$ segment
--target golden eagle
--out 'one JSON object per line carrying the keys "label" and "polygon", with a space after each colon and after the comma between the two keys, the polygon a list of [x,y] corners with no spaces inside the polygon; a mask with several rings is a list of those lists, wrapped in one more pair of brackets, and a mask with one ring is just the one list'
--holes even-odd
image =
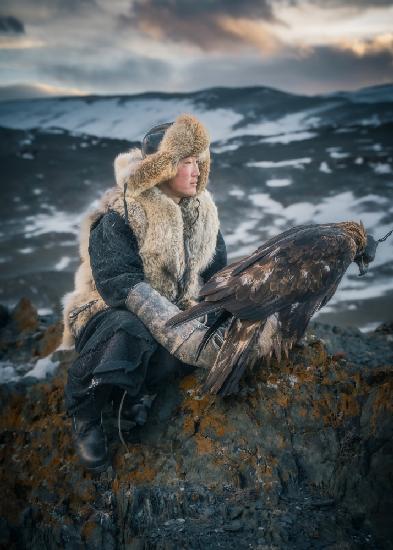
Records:
{"label": "golden eagle", "polygon": [[367,235],[362,223],[344,222],[331,224],[305,225],[294,227],[269,240],[249,256],[220,270],[201,288],[200,295],[202,301],[188,310],[178,314],[168,321],[168,326],[174,326],[212,312],[218,312],[217,319],[207,332],[198,353],[221,325],[230,319],[224,342],[202,390],[226,396],[237,391],[240,378],[247,365],[251,365],[261,358],[269,359],[274,353],[279,361],[283,352],[288,356],[288,351],[304,334],[312,315],[332,298],[338,285],[351,262],[357,262],[361,276],[366,272],[369,262],[373,261],[378,242],[386,239],[392,232],[377,242],[371,235]]}

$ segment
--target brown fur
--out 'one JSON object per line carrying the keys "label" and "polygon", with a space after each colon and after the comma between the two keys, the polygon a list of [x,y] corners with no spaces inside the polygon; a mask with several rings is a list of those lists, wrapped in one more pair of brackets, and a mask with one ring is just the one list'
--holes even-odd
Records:
{"label": "brown fur", "polygon": [[[203,126],[192,115],[181,115],[166,132],[158,152],[143,159],[140,149],[134,149],[117,157],[114,164],[117,186],[105,194],[96,210],[88,214],[82,222],[80,240],[80,250],[81,264],[75,275],[75,290],[64,297],[64,326],[63,347],[73,346],[74,338],[93,315],[109,307],[97,291],[92,274],[88,246],[91,225],[110,209],[118,212],[121,216],[125,217],[123,195],[125,186],[129,225],[135,234],[143,264],[146,281],[171,301],[176,301],[179,297],[178,281],[186,269],[184,240],[189,244],[188,276],[180,306],[186,308],[194,302],[198,295],[201,284],[200,273],[212,262],[219,225],[216,207],[206,187],[210,168],[209,139]],[[199,174],[196,197],[184,199],[178,205],[158,189],[157,184],[175,176],[179,159],[192,155],[199,157]]]}

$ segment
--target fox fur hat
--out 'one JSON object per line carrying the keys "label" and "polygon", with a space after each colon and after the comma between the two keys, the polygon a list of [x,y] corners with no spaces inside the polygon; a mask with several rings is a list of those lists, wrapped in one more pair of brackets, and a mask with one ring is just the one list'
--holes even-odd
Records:
{"label": "fox fur hat", "polygon": [[[206,188],[210,169],[210,153],[209,149],[210,141],[209,135],[205,127],[195,116],[188,114],[182,114],[176,118],[175,122],[165,124],[155,127],[147,133],[142,143],[142,149],[135,149],[117,156],[114,163],[115,174],[118,185],[125,185],[125,195],[133,199],[145,191],[159,184],[172,178],[176,175],[179,161],[184,158],[194,155],[198,160],[200,173],[197,184],[197,196]],[[153,139],[148,141],[153,134]]]}

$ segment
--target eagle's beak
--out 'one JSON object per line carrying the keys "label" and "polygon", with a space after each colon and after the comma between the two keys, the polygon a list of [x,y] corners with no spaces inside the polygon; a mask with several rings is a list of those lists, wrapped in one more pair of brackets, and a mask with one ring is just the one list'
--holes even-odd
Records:
{"label": "eagle's beak", "polygon": [[362,276],[366,274],[368,270],[369,264],[367,261],[366,263],[362,257],[356,262],[359,268],[359,276]]}

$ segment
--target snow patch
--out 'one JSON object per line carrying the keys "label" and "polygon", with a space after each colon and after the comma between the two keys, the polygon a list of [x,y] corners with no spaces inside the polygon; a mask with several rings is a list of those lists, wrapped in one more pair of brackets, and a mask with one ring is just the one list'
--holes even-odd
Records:
{"label": "snow patch", "polygon": [[237,150],[242,144],[241,142],[237,141],[238,142],[229,143],[223,142],[219,142],[212,145],[211,150],[213,153],[218,154],[227,152],[231,152]]}
{"label": "snow patch", "polygon": [[292,180],[289,178],[284,178],[282,179],[271,179],[266,181],[266,185],[269,187],[274,187],[272,188],[280,187],[284,187],[288,186],[292,184]]}
{"label": "snow patch", "polygon": [[329,154],[331,158],[335,159],[339,159],[346,158],[350,156],[349,153],[343,152],[339,150],[342,148],[338,147],[330,147],[325,150],[329,153]]}
{"label": "snow patch", "polygon": [[246,167],[269,168],[279,168],[283,167],[292,166],[295,168],[303,168],[303,165],[311,162],[311,157],[303,157],[303,158],[283,160],[284,161],[262,161],[250,162],[246,163]]}
{"label": "snow patch", "polygon": [[286,144],[291,143],[297,141],[304,141],[318,136],[317,132],[303,131],[297,132],[291,132],[274,136],[270,136],[262,139],[261,142],[264,143],[277,143]]}
{"label": "snow patch", "polygon": [[7,361],[1,361],[0,364],[0,384],[3,384],[12,381],[17,380],[19,377],[15,369],[15,367],[11,362]]}
{"label": "snow patch", "polygon": [[26,152],[21,154],[21,158],[28,160],[33,160],[35,158],[33,154],[28,152]]}
{"label": "snow patch", "polygon": [[375,331],[375,330],[382,322],[383,321],[379,321],[377,322],[371,322],[359,327],[359,330],[364,333]]}
{"label": "snow patch", "polygon": [[50,233],[69,233],[78,235],[79,231],[79,226],[82,216],[59,211],[55,208],[51,206],[49,209],[49,213],[42,213],[32,216],[26,217],[26,222],[24,230],[26,238],[29,238]]}
{"label": "snow patch", "polygon": [[44,358],[38,360],[32,370],[28,371],[24,376],[34,377],[38,379],[43,379],[51,375],[55,370],[59,364],[59,361],[53,361],[51,355]]}
{"label": "snow patch", "polygon": [[386,163],[370,163],[370,165],[373,169],[374,173],[381,175],[386,174],[390,174],[392,173],[392,169],[390,164]]}
{"label": "snow patch", "polygon": [[325,161],[321,162],[321,163],[319,168],[320,172],[329,174],[333,172],[332,171],[329,166]]}
{"label": "snow patch", "polygon": [[241,198],[245,196],[245,194],[244,190],[236,188],[231,190],[228,193],[228,195],[233,196],[239,198]]}
{"label": "snow patch", "polygon": [[56,264],[53,268],[57,271],[61,271],[65,269],[70,264],[71,260],[72,259],[68,256],[63,256]]}
{"label": "snow patch", "polygon": [[26,248],[19,249],[18,252],[22,254],[29,254],[33,252],[34,250],[34,248],[32,247],[24,247]]}

